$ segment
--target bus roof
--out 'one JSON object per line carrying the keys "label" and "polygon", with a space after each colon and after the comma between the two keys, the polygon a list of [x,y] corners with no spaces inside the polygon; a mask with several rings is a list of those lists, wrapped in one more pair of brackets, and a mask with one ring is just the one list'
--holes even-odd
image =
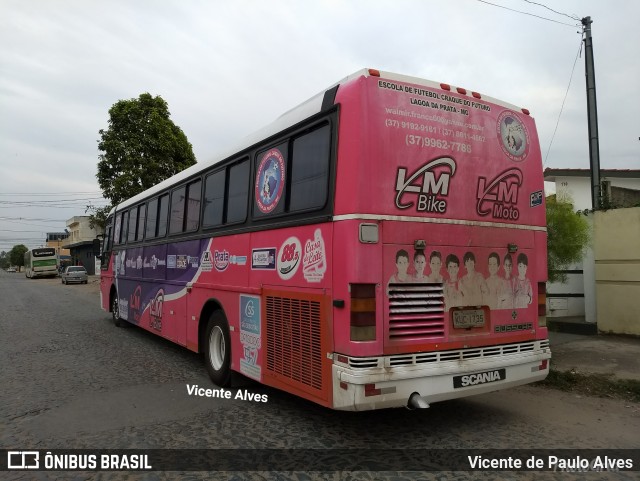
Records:
{"label": "bus roof", "polygon": [[[148,189],[122,202],[112,209],[109,215],[135,204],[202,172],[219,163],[232,157],[266,139],[322,111],[323,101],[326,92],[337,86],[345,84],[357,78],[374,76],[383,79],[413,84],[439,89],[443,89],[444,84],[420,78],[370,69],[361,69],[337,82],[304,102],[282,114],[275,121],[247,136],[234,145],[218,153],[206,161],[197,163]],[[482,100],[503,106],[511,109],[520,110],[519,107],[482,94]],[[453,92],[457,89],[453,86],[449,86]]]}

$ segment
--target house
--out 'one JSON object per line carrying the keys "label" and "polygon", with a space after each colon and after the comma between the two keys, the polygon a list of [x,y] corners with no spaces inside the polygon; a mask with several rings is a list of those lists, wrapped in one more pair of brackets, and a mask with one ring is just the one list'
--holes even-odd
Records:
{"label": "house", "polygon": [[90,228],[90,216],[75,216],[66,221],[68,233],[68,238],[63,242],[63,246],[70,250],[71,262],[72,265],[84,265],[89,275],[94,275],[96,272],[96,259],[93,253],[93,240],[103,231],[99,228]]}
{"label": "house", "polygon": [[[547,317],[552,318],[568,318],[579,319],[595,325],[597,317],[596,312],[596,262],[592,245],[586,252],[582,263],[572,266],[565,272],[569,280],[565,284],[555,283],[549,284],[547,288]],[[601,169],[600,174],[603,190],[602,207],[625,207],[640,206],[640,169]],[[555,169],[547,168],[544,172],[544,181],[555,183],[557,199],[570,199],[573,203],[576,211],[592,210],[590,169]],[[592,216],[588,219],[593,220]]]}
{"label": "house", "polygon": [[71,258],[69,249],[62,247],[69,236],[69,232],[53,232],[46,234],[46,241],[45,246],[55,249],[59,259],[60,265],[67,265],[71,263]]}

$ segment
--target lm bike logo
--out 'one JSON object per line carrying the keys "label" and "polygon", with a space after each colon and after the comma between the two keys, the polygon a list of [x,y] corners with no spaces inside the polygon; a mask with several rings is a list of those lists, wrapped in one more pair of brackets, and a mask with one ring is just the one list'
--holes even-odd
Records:
{"label": "lm bike logo", "polygon": [[477,215],[484,216],[490,215],[494,218],[508,220],[517,220],[520,214],[517,207],[519,188],[522,184],[523,178],[522,172],[516,168],[511,168],[499,174],[487,184],[487,179],[483,177],[478,178],[477,196]]}
{"label": "lm bike logo", "polygon": [[[444,197],[448,196],[450,181],[456,170],[456,163],[451,157],[440,157],[428,162],[407,177],[408,171],[403,167],[398,168],[396,180],[396,195],[395,204],[398,209],[406,209],[412,207],[415,203],[417,212],[440,213],[446,213],[447,201]],[[403,197],[409,194],[415,195],[410,202],[403,201]]]}

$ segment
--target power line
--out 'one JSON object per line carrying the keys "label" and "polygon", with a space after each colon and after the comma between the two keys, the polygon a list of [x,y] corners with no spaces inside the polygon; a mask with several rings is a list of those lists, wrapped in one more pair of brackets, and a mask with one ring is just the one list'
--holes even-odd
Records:
{"label": "power line", "polygon": [[573,28],[580,26],[577,24],[570,24],[554,20],[544,17],[530,13],[517,10],[507,7],[489,2],[485,0],[476,0],[478,1],[492,6],[501,8],[512,11],[518,13],[535,17],[544,20],[572,27]]}
{"label": "power line", "polygon": [[66,219],[59,219],[41,218],[19,217],[14,217],[0,216],[0,221],[3,221],[21,223],[18,221],[41,222],[51,222],[55,223],[66,222]]}
{"label": "power line", "polygon": [[[4,206],[0,205],[0,209],[13,209],[25,207],[37,207],[51,209],[76,209],[80,208],[87,207],[86,205],[46,205],[33,204],[29,205],[8,205]],[[106,206],[96,205],[95,207],[104,207]]]}
{"label": "power line", "polygon": [[41,192],[33,193],[18,192],[14,193],[0,192],[0,195],[23,196],[54,196],[61,195],[65,196],[74,195],[102,195],[102,193],[98,191],[89,191],[87,192],[66,192],[44,193]]}
{"label": "power line", "polygon": [[0,200],[0,204],[27,204],[36,203],[40,204],[55,203],[75,203],[87,201],[103,200],[102,197],[89,197],[85,198],[65,199],[45,200],[18,200],[14,201],[10,200]]}
{"label": "power line", "polygon": [[[24,225],[28,226],[32,226],[43,227],[50,230],[55,228],[54,226],[34,223],[30,223],[10,220],[0,218],[0,224],[5,223]],[[55,222],[57,224],[61,224],[67,222],[65,221],[52,221],[50,222]],[[46,222],[48,221],[44,221],[42,222]]]}
{"label": "power line", "polygon": [[557,11],[543,4],[539,3],[529,0],[522,0],[528,3],[540,6],[553,12],[560,15],[573,19],[571,20],[580,21],[580,18],[575,15],[570,15],[560,12]]}
{"label": "power line", "polygon": [[560,119],[569,91],[576,64],[581,52],[583,43],[582,38],[580,40],[580,44],[572,69],[568,85],[561,107],[556,124],[543,164],[543,168],[545,167],[550,151],[553,142],[559,125]]}

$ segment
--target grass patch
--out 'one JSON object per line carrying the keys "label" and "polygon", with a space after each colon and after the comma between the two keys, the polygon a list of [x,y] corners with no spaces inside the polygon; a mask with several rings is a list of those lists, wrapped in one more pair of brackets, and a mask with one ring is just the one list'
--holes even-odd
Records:
{"label": "grass patch", "polygon": [[547,378],[543,381],[539,381],[533,385],[558,389],[565,391],[594,396],[622,399],[635,402],[640,402],[640,381],[627,379],[623,380],[616,379],[609,375],[595,374],[583,374],[570,371],[559,371],[551,369]]}

